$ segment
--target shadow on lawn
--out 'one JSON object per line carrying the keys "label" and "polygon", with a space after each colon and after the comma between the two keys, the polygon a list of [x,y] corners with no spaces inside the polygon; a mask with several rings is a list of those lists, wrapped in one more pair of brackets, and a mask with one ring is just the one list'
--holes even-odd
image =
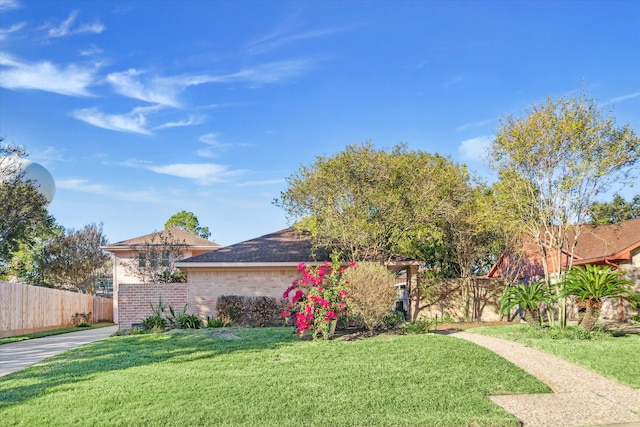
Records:
{"label": "shadow on lawn", "polygon": [[179,331],[154,335],[150,334],[127,336],[116,336],[79,347],[44,361],[34,366],[0,378],[0,410],[38,396],[46,394],[48,390],[63,385],[72,385],[89,379],[96,374],[163,362],[178,363],[201,359],[210,359],[222,354],[240,351],[251,351],[272,349],[298,341],[291,328],[233,329],[209,331],[211,330]]}

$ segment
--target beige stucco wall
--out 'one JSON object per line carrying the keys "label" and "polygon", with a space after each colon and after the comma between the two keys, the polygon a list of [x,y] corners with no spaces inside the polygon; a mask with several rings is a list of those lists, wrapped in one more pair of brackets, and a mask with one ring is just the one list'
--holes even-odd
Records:
{"label": "beige stucco wall", "polygon": [[265,296],[281,298],[283,293],[292,282],[300,276],[295,266],[290,268],[282,267],[277,268],[259,267],[252,268],[243,267],[241,268],[201,268],[193,269],[185,268],[188,279],[188,299],[189,307],[204,319],[208,316],[213,317],[217,316],[216,304],[218,297],[222,295]]}
{"label": "beige stucco wall", "polygon": [[471,320],[476,321],[493,321],[506,320],[506,317],[500,315],[498,301],[505,284],[501,279],[489,279],[477,278],[473,282],[474,284],[465,295],[462,279],[439,279],[425,285],[428,293],[421,294],[421,301],[415,316],[416,320],[441,318],[448,315],[455,321]]}

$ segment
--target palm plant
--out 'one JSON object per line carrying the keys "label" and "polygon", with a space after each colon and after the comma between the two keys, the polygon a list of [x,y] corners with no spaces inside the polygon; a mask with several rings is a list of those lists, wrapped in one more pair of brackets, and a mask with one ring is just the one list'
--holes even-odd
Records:
{"label": "palm plant", "polygon": [[635,283],[631,280],[625,280],[620,277],[624,272],[617,270],[613,270],[610,266],[586,265],[585,268],[575,267],[566,273],[562,294],[564,296],[574,296],[579,306],[584,312],[579,321],[579,327],[588,331],[592,330],[599,318],[604,298],[619,298],[631,302],[640,302],[640,295],[629,287]]}
{"label": "palm plant", "polygon": [[539,281],[527,286],[526,284],[520,284],[516,286],[512,286],[505,289],[499,302],[501,314],[509,314],[512,309],[520,306],[524,312],[524,320],[528,323],[534,325],[540,325],[542,321],[542,316],[540,310],[540,303],[552,304],[552,297],[544,281]]}

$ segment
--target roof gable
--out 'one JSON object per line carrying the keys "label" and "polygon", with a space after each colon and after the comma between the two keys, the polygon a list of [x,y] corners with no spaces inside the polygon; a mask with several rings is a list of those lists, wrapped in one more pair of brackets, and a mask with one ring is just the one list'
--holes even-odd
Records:
{"label": "roof gable", "polygon": [[171,228],[163,230],[104,246],[103,249],[107,250],[120,249],[127,249],[141,245],[154,244],[161,244],[167,241],[175,241],[190,247],[212,247],[210,248],[220,247],[221,245],[213,241],[208,240],[179,228],[171,227]]}
{"label": "roof gable", "polygon": [[185,259],[180,263],[289,263],[310,262],[328,259],[330,254],[327,250],[322,249],[314,250],[309,233],[291,227],[273,233],[225,247],[216,248],[206,253]]}

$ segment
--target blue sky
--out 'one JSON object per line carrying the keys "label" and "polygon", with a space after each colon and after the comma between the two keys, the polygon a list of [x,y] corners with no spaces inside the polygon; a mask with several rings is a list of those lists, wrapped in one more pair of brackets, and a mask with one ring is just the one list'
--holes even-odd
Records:
{"label": "blue sky", "polygon": [[[628,123],[640,133],[640,1],[533,1],[315,1],[54,1],[0,0],[0,134],[8,143],[26,146],[30,159],[47,167],[56,180],[57,194],[49,209],[60,225],[77,229],[90,222],[101,222],[111,243],[162,229],[167,218],[181,210],[193,211],[220,244],[231,244],[288,227],[284,212],[270,203],[286,188],[285,178],[320,155],[332,155],[349,144],[370,141],[382,149],[404,141],[413,149],[448,155],[486,177],[480,157],[484,146],[495,132],[501,116],[522,114],[532,103],[553,97],[579,94],[581,86],[621,123]],[[621,192],[630,197],[638,187]]]}

